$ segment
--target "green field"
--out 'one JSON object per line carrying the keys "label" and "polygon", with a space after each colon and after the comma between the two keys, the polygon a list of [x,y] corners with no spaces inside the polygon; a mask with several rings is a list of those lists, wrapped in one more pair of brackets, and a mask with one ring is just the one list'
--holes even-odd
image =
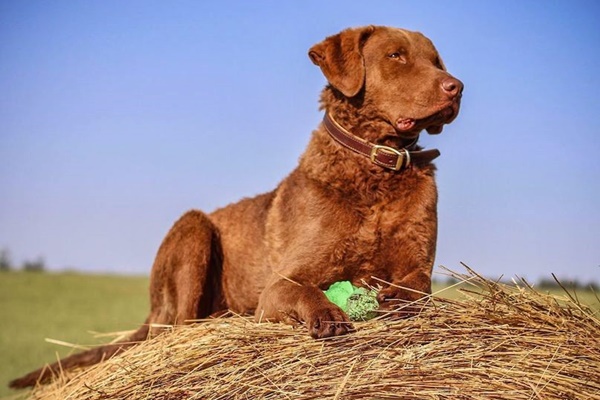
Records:
{"label": "green field", "polygon": [[57,354],[63,357],[71,352],[70,348],[45,342],[45,338],[83,345],[98,343],[103,340],[95,338],[91,332],[111,332],[134,329],[145,320],[148,312],[148,277],[133,277],[88,275],[73,273],[41,273],[1,272],[0,277],[0,376],[0,398],[15,392],[7,388],[9,380],[49,362],[56,361]]}
{"label": "green field", "polygon": [[[113,332],[136,329],[144,320],[148,312],[148,277],[134,277],[91,275],[72,273],[42,273],[0,272],[0,368],[0,398],[16,392],[7,389],[8,381],[42,365],[47,362],[56,361],[57,354],[62,357],[74,351],[70,348],[46,342],[45,338],[83,345],[96,344],[110,339],[97,339],[91,332]],[[581,292],[578,297],[582,303],[591,304],[600,309],[600,305],[592,292]],[[460,294],[454,288],[440,293],[444,297],[455,297]],[[433,293],[444,289],[445,285],[434,284]]]}

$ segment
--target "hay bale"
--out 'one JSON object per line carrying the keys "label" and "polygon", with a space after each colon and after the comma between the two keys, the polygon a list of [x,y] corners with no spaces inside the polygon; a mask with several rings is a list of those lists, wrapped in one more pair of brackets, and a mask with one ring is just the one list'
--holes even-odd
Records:
{"label": "hay bale", "polygon": [[512,286],[491,282],[470,271],[467,275],[454,275],[473,287],[465,298],[457,301],[431,297],[421,315],[408,319],[381,318],[356,324],[357,332],[348,335],[324,340],[312,340],[302,326],[294,328],[283,324],[255,323],[251,319],[239,316],[209,320],[192,326],[179,326],[106,362],[81,372],[69,375],[50,385],[36,388],[30,396],[37,399],[376,399],[600,399],[600,321],[593,311],[567,296],[561,299],[535,291],[526,284]]}

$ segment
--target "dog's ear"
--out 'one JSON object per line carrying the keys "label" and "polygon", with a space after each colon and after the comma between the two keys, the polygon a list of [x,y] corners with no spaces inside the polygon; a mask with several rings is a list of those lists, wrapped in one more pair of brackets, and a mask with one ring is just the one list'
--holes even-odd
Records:
{"label": "dog's ear", "polygon": [[311,60],[315,65],[319,66],[330,84],[343,93],[346,97],[353,97],[362,89],[365,79],[365,68],[362,53],[362,47],[367,38],[371,35],[375,28],[372,26],[362,28],[348,29],[343,31],[338,34],[328,37],[323,41],[313,46],[308,53]]}

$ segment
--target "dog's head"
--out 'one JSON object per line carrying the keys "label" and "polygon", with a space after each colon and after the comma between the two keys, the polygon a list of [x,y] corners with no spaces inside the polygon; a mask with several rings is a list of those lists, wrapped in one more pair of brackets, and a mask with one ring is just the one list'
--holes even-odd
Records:
{"label": "dog's head", "polygon": [[453,121],[458,114],[463,87],[463,83],[448,73],[437,51],[430,40],[419,33],[394,28],[370,26],[361,28],[348,29],[328,38],[309,49],[309,56],[313,63],[319,66],[332,87],[349,99],[362,95],[361,104],[368,105],[376,110],[378,117],[387,121],[394,127],[399,136],[406,138],[414,138],[424,129],[433,134],[441,133],[444,125]]}

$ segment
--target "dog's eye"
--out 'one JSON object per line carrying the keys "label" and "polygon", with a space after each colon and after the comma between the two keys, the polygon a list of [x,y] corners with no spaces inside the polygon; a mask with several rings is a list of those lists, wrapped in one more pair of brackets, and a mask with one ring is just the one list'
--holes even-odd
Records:
{"label": "dog's eye", "polygon": [[404,54],[400,52],[394,52],[392,53],[391,53],[387,56],[391,59],[394,59],[399,61],[404,64],[406,63],[406,58]]}

